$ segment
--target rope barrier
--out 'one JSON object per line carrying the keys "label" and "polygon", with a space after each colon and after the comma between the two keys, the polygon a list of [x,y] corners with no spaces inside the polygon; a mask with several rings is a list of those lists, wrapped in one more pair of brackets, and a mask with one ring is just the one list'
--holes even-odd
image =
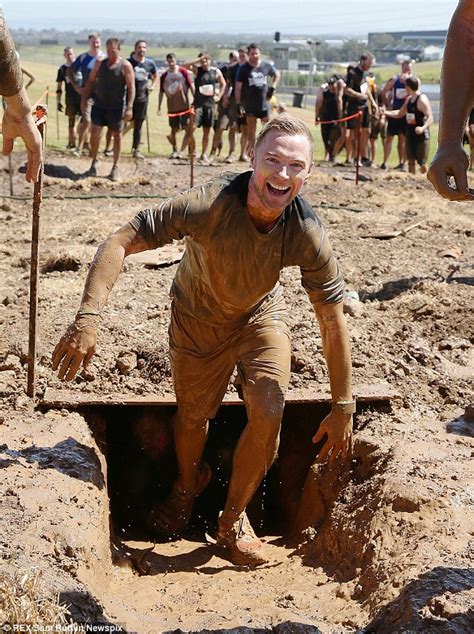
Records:
{"label": "rope barrier", "polygon": [[41,102],[44,97],[51,94],[49,91],[49,86],[32,106],[32,110],[35,110],[36,106]]}
{"label": "rope barrier", "polygon": [[169,113],[165,116],[167,116],[170,118],[181,116],[192,113],[194,113],[194,108],[190,108],[186,110],[181,112],[175,113]]}
{"label": "rope barrier", "polygon": [[343,122],[359,117],[362,117],[363,115],[362,111],[359,111],[353,115],[348,116],[340,119],[331,120],[323,121],[316,121],[316,124],[321,125],[328,124],[332,124],[336,123]]}

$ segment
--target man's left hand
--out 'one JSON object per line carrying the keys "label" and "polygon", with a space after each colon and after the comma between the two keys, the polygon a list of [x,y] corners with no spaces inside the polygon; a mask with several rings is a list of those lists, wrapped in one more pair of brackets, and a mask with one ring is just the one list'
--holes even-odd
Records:
{"label": "man's left hand", "polygon": [[269,100],[273,97],[275,90],[276,89],[272,86],[269,86],[267,90],[267,100]]}
{"label": "man's left hand", "polygon": [[133,109],[130,107],[129,107],[125,110],[123,118],[124,120],[124,121],[128,122],[132,120],[133,116]]}
{"label": "man's left hand", "polygon": [[332,465],[340,453],[343,463],[350,456],[352,449],[352,415],[345,414],[340,412],[331,412],[322,422],[317,433],[313,437],[312,441],[315,445],[327,436],[326,440],[319,452],[317,462],[322,463],[329,455],[329,464]]}

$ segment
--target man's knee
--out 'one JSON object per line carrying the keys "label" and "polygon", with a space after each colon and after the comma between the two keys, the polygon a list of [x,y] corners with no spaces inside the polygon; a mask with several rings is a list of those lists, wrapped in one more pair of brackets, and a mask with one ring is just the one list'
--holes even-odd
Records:
{"label": "man's knee", "polygon": [[203,416],[197,416],[189,411],[178,410],[176,414],[174,419],[174,423],[175,429],[185,432],[194,431],[206,431],[208,424],[208,419]]}
{"label": "man's knee", "polygon": [[278,440],[284,408],[284,395],[283,390],[276,386],[274,389],[250,390],[244,391],[245,402],[248,416],[248,423],[253,426],[260,437],[267,442],[272,442]]}

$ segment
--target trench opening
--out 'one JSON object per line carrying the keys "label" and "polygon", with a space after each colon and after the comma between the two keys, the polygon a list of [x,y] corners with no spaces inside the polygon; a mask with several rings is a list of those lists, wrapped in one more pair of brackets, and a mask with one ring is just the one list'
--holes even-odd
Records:
{"label": "trench opening", "polygon": [[[166,497],[178,472],[172,433],[172,417],[176,409],[174,405],[128,406],[118,405],[89,406],[81,409],[107,459],[107,482],[112,523],[115,534],[124,539],[151,539],[155,538],[146,527],[146,520],[152,506]],[[315,459],[319,446],[312,443],[312,437],[329,411],[329,405],[321,402],[286,403],[282,424],[278,458],[267,474],[247,509],[248,516],[256,532],[261,535],[284,535],[296,513],[302,488],[309,470]],[[212,479],[195,504],[192,519],[186,533],[189,537],[213,530],[226,499],[234,449],[247,420],[244,405],[227,404],[220,407],[215,419],[210,421],[208,438],[203,457],[212,469]]]}

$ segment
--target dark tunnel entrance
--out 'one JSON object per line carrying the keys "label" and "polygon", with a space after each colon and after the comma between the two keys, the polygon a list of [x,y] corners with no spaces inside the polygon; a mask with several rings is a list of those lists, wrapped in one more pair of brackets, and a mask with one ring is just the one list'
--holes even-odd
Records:
{"label": "dark tunnel entrance", "polygon": [[[175,407],[170,405],[156,406],[134,406],[113,405],[81,408],[106,456],[108,467],[108,487],[111,509],[111,517],[115,533],[125,539],[150,539],[154,536],[146,529],[146,520],[152,505],[166,497],[177,474],[177,466],[173,442],[171,422]],[[300,495],[308,470],[315,459],[318,447],[312,444],[312,437],[330,408],[326,403],[286,403],[282,425],[279,456],[260,486],[247,510],[249,518],[257,533],[269,535],[281,535],[285,533],[296,513]],[[212,468],[212,480],[196,502],[188,533],[198,534],[213,530],[225,502],[232,464],[233,451],[247,421],[244,405],[223,405],[210,423],[209,434],[203,458]]]}

